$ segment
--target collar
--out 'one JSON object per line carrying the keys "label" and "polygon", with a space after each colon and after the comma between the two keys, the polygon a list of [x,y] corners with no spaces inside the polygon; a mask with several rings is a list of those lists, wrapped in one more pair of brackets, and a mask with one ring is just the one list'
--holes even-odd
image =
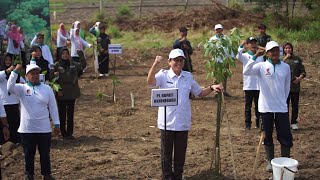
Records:
{"label": "collar", "polygon": [[279,59],[278,62],[274,64],[270,58],[268,58],[267,61],[272,64],[274,65],[277,64],[281,64],[281,61]]}
{"label": "collar", "polygon": [[[171,67],[168,72],[170,78],[172,78],[176,76],[176,77],[180,77],[177,75],[176,75],[172,69]],[[180,76],[184,76],[184,73],[182,69],[180,75]]]}
{"label": "collar", "polygon": [[40,82],[34,83],[34,84],[28,81],[27,82],[26,84],[30,86],[40,86],[42,84]]}
{"label": "collar", "polygon": [[250,51],[247,51],[248,54],[252,56],[254,56],[254,53]]}
{"label": "collar", "polygon": [[218,38],[223,38],[224,36],[224,35],[223,33],[220,37],[217,33],[216,36],[215,34],[216,38],[220,39]]}

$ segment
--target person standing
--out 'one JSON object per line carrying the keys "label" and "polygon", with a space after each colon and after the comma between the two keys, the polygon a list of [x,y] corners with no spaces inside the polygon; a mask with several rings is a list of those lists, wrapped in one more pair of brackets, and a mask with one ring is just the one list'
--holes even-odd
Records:
{"label": "person standing", "polygon": [[100,72],[99,76],[109,76],[109,58],[108,47],[110,43],[111,45],[110,36],[105,33],[106,29],[106,28],[103,24],[100,28],[100,32],[97,39],[98,57],[99,68],[99,72]]}
{"label": "person standing", "polygon": [[283,61],[290,65],[291,73],[291,81],[290,92],[287,101],[288,108],[289,110],[289,105],[291,100],[292,109],[291,118],[291,128],[294,130],[298,130],[297,121],[299,109],[299,104],[300,88],[300,84],[302,80],[306,75],[305,67],[304,66],[300,57],[296,56],[293,52],[293,45],[290,43],[286,43],[284,46],[284,52],[285,58],[284,56]]}
{"label": "person standing", "polygon": [[[4,137],[0,139],[3,139],[4,141],[8,141],[10,137],[9,129],[9,125],[6,118],[6,113],[1,101],[0,102],[0,126],[1,130],[0,132],[1,132],[0,136]],[[1,162],[0,165],[0,179],[2,179],[1,166]],[[0,147],[1,149],[1,145]]]}
{"label": "person standing", "polygon": [[74,139],[73,135],[74,127],[74,114],[75,100],[80,97],[80,90],[78,82],[78,78],[82,75],[82,68],[81,64],[77,63],[78,62],[71,61],[69,50],[64,46],[60,51],[59,60],[55,64],[53,69],[51,72],[51,76],[59,77],[56,82],[62,87],[57,94],[56,92],[56,97],[58,106],[60,122],[60,127],[61,135],[66,139]]}
{"label": "person standing", "polygon": [[264,24],[260,24],[258,27],[259,34],[256,38],[257,40],[257,44],[262,47],[265,48],[267,43],[271,41],[272,40],[270,35],[268,35],[266,34],[267,26]]}
{"label": "person standing", "polygon": [[35,45],[39,46],[41,49],[42,54],[43,58],[49,62],[49,65],[53,65],[54,63],[53,59],[52,54],[49,47],[45,44],[44,43],[44,34],[40,33],[37,33],[31,42],[31,47]]}
{"label": "person standing", "polygon": [[190,41],[187,39],[188,29],[185,27],[180,27],[179,30],[180,34],[180,38],[175,41],[173,45],[173,49],[180,49],[183,51],[186,58],[186,62],[184,64],[183,71],[193,72],[192,60],[191,59],[190,55],[192,55],[193,51]]}
{"label": "person standing", "polygon": [[[93,46],[81,38],[79,32],[80,32],[78,28],[76,28],[75,30],[74,28],[74,33],[72,34],[70,39],[71,41],[71,53],[72,61],[78,62],[78,63],[83,61],[84,60],[85,60],[84,50],[83,47],[89,47]],[[86,63],[84,67],[83,66],[84,70],[86,67]]]}
{"label": "person standing", "polygon": [[54,94],[50,86],[39,82],[40,67],[33,62],[27,66],[26,69],[27,84],[15,84],[18,76],[22,69],[22,65],[18,64],[10,75],[7,87],[9,92],[16,95],[19,98],[21,107],[21,119],[20,126],[18,130],[20,134],[25,157],[25,179],[30,180],[34,180],[34,160],[37,146],[40,156],[41,172],[44,180],[52,180],[54,179],[51,173],[50,157],[51,135],[52,130],[49,117],[51,117],[54,127],[54,133],[55,135],[59,134],[60,123],[57,106]]}
{"label": "person standing", "polygon": [[[178,180],[182,180],[183,169],[185,161],[186,150],[187,148],[188,132],[191,127],[191,106],[189,96],[190,93],[200,97],[204,97],[214,91],[219,92],[224,88],[220,85],[212,85],[202,89],[195,80],[190,72],[184,71],[182,69],[184,65],[186,57],[181,49],[173,49],[169,55],[168,63],[170,67],[169,71],[161,69],[158,73],[155,72],[163,58],[161,56],[157,56],[152,66],[149,71],[147,79],[148,85],[152,87],[159,86],[160,89],[167,88],[178,88],[178,106],[172,106],[166,107],[167,116],[166,117],[167,123],[164,125],[164,107],[159,107],[158,116],[158,127],[161,133],[161,151],[162,173],[163,179],[167,180],[171,179]],[[174,148],[173,167],[172,169],[172,160],[173,150]],[[165,125],[167,130],[165,132]]]}
{"label": "person standing", "polygon": [[[19,100],[17,96],[13,94],[8,92],[7,87],[7,85],[8,79],[11,73],[14,69],[13,62],[10,55],[6,54],[2,60],[1,58],[0,71],[0,98],[5,110],[7,116],[7,120],[9,125],[10,137],[9,141],[16,144],[21,142],[19,133],[17,131],[19,127],[20,123],[20,121]],[[16,82],[17,83],[23,83],[25,82],[23,78],[19,76]]]}
{"label": "person standing", "polygon": [[16,25],[9,23],[7,27],[10,30],[7,30],[7,34],[8,42],[7,51],[6,51],[11,57],[11,59],[15,60],[16,58],[20,58],[20,55],[21,49],[25,47],[23,41],[23,40],[20,34],[17,29]]}
{"label": "person standing", "polygon": [[[223,34],[224,27],[220,24],[216,24],[214,27],[214,29],[215,35],[210,38],[209,41],[219,41],[221,39],[225,39],[229,38],[227,36]],[[228,97],[232,97],[231,96],[227,91],[227,78],[225,78],[223,82],[224,92],[225,90],[224,95]],[[233,59],[234,58],[234,54],[233,53],[229,54],[226,48],[227,47],[221,47],[224,49],[225,53],[225,54],[228,58],[230,55]],[[226,57],[224,56],[225,57],[221,57],[217,58],[217,61],[222,63]],[[227,65],[228,70],[229,69],[229,65]]]}
{"label": "person standing", "polygon": [[280,51],[278,43],[274,41],[271,41],[266,44],[266,51],[268,58],[265,62],[255,63],[257,57],[263,54],[263,50],[259,49],[252,59],[247,64],[244,69],[243,74],[249,76],[254,76],[258,78],[260,91],[258,103],[258,108],[262,118],[263,129],[265,133],[264,145],[267,157],[268,163],[266,167],[266,171],[272,172],[272,168],[271,161],[274,157],[274,145],[272,136],[274,125],[277,133],[277,138],[281,145],[281,157],[290,157],[290,149],[293,145],[293,138],[290,129],[290,125],[287,104],[286,102],[290,91],[291,77],[290,69],[289,65],[279,60],[280,55]]}
{"label": "person standing", "polygon": [[54,62],[59,61],[59,55],[60,49],[67,46],[67,42],[70,41],[70,36],[66,29],[65,28],[64,24],[62,23],[60,23],[59,28],[57,31],[57,42],[56,57],[56,61]]}
{"label": "person standing", "polygon": [[[252,122],[251,119],[251,114],[252,100],[255,104],[256,128],[259,128],[260,122],[260,114],[258,110],[259,89],[258,84],[259,83],[257,77],[253,76],[251,76],[243,75],[243,89],[245,93],[245,129],[250,131]],[[248,37],[241,45],[238,49],[238,53],[236,57],[243,65],[243,69],[245,67],[249,60],[253,58],[253,57],[256,53],[258,47],[256,46],[257,40],[253,37]],[[264,61],[263,56],[260,56],[256,58],[256,63]],[[244,45],[248,45],[247,46],[248,51],[244,53],[243,54],[244,46]]]}
{"label": "person standing", "polygon": [[50,73],[49,75],[50,70],[49,66],[50,66],[48,61],[43,57],[41,47],[36,45],[35,45],[30,49],[32,50],[31,57],[32,55],[31,60],[30,62],[34,62],[39,66],[41,70],[40,71],[41,74],[44,74],[45,80],[46,81],[50,81]]}

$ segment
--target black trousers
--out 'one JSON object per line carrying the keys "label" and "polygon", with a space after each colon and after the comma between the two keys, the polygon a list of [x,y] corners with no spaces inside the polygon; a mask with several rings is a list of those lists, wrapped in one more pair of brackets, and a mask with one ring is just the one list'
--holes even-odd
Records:
{"label": "black trousers", "polygon": [[259,127],[259,122],[260,114],[258,110],[258,106],[259,92],[261,91],[257,90],[245,90],[245,124],[246,127],[251,127],[252,122],[251,119],[251,115],[252,101],[253,101],[255,105],[255,109],[256,123],[256,127]]}
{"label": "black trousers", "polygon": [[[167,131],[161,130],[161,155],[162,171],[162,175],[163,179],[167,180],[169,179],[174,180],[178,180],[182,179],[183,168],[185,163],[185,159],[187,146],[188,136],[188,131]],[[173,152],[174,150],[173,167],[173,172],[172,169],[172,158]]]}
{"label": "black trousers", "polygon": [[60,122],[60,127],[61,135],[64,137],[72,136],[74,127],[74,115],[75,99],[71,100],[58,100],[57,102],[59,114]]}
{"label": "black trousers", "polygon": [[98,57],[99,68],[99,72],[102,74],[106,74],[109,73],[109,55],[107,54],[99,54]]}
{"label": "black trousers", "polygon": [[20,134],[17,131],[20,125],[20,116],[19,105],[17,104],[13,104],[11,105],[4,105],[5,110],[7,115],[7,119],[9,126],[10,137],[9,140],[10,141],[14,143],[19,143],[21,142],[20,138]]}
{"label": "black trousers", "polygon": [[51,133],[21,133],[21,140],[23,147],[25,158],[25,174],[28,175],[34,175],[34,160],[37,146],[40,155],[41,173],[44,176],[50,175],[51,173],[50,157],[51,137]]}
{"label": "black trousers", "polygon": [[291,124],[296,124],[297,122],[298,115],[299,109],[299,92],[290,92],[288,97],[287,100],[288,111],[289,111],[290,100],[291,100],[292,109],[291,116]]}
{"label": "black trousers", "polygon": [[273,139],[272,137],[274,125],[275,125],[276,130],[277,134],[277,139],[280,143],[283,146],[288,147],[292,147],[293,143],[293,138],[291,133],[288,112],[284,112],[286,113],[261,113],[263,127],[265,134],[264,145],[269,146],[273,146]]}

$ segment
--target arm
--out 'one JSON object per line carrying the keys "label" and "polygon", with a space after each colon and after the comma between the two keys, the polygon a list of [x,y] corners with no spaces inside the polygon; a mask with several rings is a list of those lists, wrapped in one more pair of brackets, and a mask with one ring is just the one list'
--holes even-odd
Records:
{"label": "arm", "polygon": [[245,75],[251,76],[256,75],[258,75],[260,66],[258,62],[256,65],[255,61],[257,58],[258,57],[262,55],[264,51],[265,50],[259,49],[258,50],[251,60],[250,59],[244,68],[243,71],[244,76]]}
{"label": "arm", "polygon": [[58,38],[60,38],[64,40],[65,41],[69,40],[68,39],[67,36],[68,38],[68,34],[67,32],[66,37],[64,36],[63,35],[58,29]]}
{"label": "arm", "polygon": [[30,44],[31,47],[36,44],[37,36],[35,35]]}
{"label": "arm", "polygon": [[209,95],[211,92],[215,91],[213,92],[222,92],[223,88],[222,85],[212,85],[208,87],[202,89],[201,93],[197,96],[202,97]]}
{"label": "arm", "polygon": [[[6,117],[2,117],[0,118],[2,131],[3,133],[3,137],[5,141],[8,141],[10,137],[9,129],[9,125]],[[2,104],[2,108],[4,109],[3,106]]]}
{"label": "arm", "polygon": [[193,50],[190,42],[188,40],[187,42],[187,46],[190,48],[187,49],[190,56],[193,52]]}
{"label": "arm", "polygon": [[237,56],[236,54],[236,59],[237,59],[242,62],[243,62],[242,56],[243,57],[242,55],[244,48],[245,41],[244,40],[240,46],[239,45]]}
{"label": "arm", "polygon": [[163,58],[160,56],[156,56],[156,58],[150,69],[148,73],[147,82],[149,86],[156,86],[156,80],[155,76],[156,72],[156,68],[160,63]]}
{"label": "arm", "polygon": [[49,111],[52,121],[54,125],[54,130],[53,130],[55,135],[58,135],[60,131],[60,123],[58,111],[56,100],[52,89],[50,88],[48,88],[49,92],[49,100],[48,105]]}
{"label": "arm", "polygon": [[81,42],[84,46],[89,48],[89,47],[93,46],[90,44],[86,41],[81,38],[80,37]]}
{"label": "arm", "polygon": [[7,84],[7,88],[8,92],[9,92],[18,96],[18,97],[24,94],[22,86],[19,86],[19,84],[16,84],[16,81],[18,77],[18,73],[22,68],[22,67],[19,63],[12,72],[9,77]]}
{"label": "arm", "polygon": [[290,66],[286,64],[288,68],[287,69],[286,77],[285,82],[285,97],[287,98],[290,92],[291,78]]}

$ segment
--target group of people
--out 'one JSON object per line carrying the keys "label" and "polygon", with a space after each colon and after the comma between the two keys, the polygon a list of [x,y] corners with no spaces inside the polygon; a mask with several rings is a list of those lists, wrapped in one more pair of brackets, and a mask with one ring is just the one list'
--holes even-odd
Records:
{"label": "group of people", "polygon": [[[261,126],[265,134],[264,143],[268,163],[265,169],[270,173],[272,170],[271,161],[274,157],[274,147],[272,135],[275,126],[278,139],[281,145],[281,156],[286,157],[290,157],[290,149],[293,145],[293,140],[290,128],[297,131],[298,108],[300,87],[300,82],[306,75],[305,69],[301,59],[293,53],[293,44],[287,43],[282,47],[276,42],[271,40],[271,36],[266,34],[267,25],[261,24],[258,27],[259,35],[255,37],[250,37],[243,41],[239,47],[237,55],[225,53],[225,57],[228,56],[234,59],[238,59],[243,65],[243,88],[245,96],[245,129],[250,131],[252,122],[251,119],[251,112],[252,104],[254,101],[256,118],[255,127],[258,128]],[[188,28],[184,27],[179,28],[180,36],[174,43],[168,59],[169,69],[162,69],[157,72],[157,68],[164,57],[157,56],[149,71],[147,79],[148,85],[152,87],[159,87],[160,89],[173,88],[178,88],[178,106],[166,106],[166,125],[164,122],[164,107],[159,107],[158,114],[158,127],[161,133],[161,152],[162,174],[163,179],[168,180],[178,180],[182,179],[183,170],[187,145],[188,134],[191,124],[191,110],[189,96],[191,94],[200,97],[206,96],[213,91],[220,93],[224,90],[226,97],[231,95],[226,92],[227,82],[227,78],[222,84],[212,85],[202,89],[193,78],[191,73],[195,71],[192,65],[191,56],[193,52],[191,44],[187,37]],[[213,29],[215,33],[208,41],[219,41],[219,39],[227,37],[223,33],[223,26],[220,24],[216,24]],[[289,120],[289,106],[290,100],[292,105],[291,124]],[[284,53],[283,57],[280,57],[280,52],[283,48]],[[223,63],[223,58],[216,60]]]}
{"label": "group of people", "polygon": [[[74,139],[73,133],[74,123],[74,112],[75,100],[80,97],[80,89],[78,83],[78,79],[83,73],[86,67],[86,61],[84,53],[84,47],[91,47],[92,45],[85,41],[81,36],[80,21],[75,21],[69,33],[66,31],[62,22],[57,32],[57,53],[54,59],[49,47],[44,44],[44,34],[40,33],[36,34],[31,42],[31,56],[30,60],[24,60],[21,58],[25,49],[24,35],[21,33],[22,28],[18,28],[14,23],[8,23],[5,32],[4,40],[7,48],[1,59],[0,70],[0,112],[1,128],[0,143],[3,144],[7,141],[17,144],[21,144],[23,148],[25,157],[25,179],[34,180],[34,159],[37,146],[40,154],[41,173],[44,180],[50,180],[55,178],[51,176],[50,155],[50,151],[52,131],[51,121],[53,125],[53,133],[57,135],[61,133],[63,139],[70,140]],[[95,35],[97,37],[98,57],[100,75],[107,76],[109,59],[108,50],[108,44],[110,44],[110,37],[105,33],[106,27],[100,23],[96,24],[93,28],[96,28]],[[59,88],[55,93],[49,84],[57,84]],[[67,48],[71,43],[71,51]]]}

